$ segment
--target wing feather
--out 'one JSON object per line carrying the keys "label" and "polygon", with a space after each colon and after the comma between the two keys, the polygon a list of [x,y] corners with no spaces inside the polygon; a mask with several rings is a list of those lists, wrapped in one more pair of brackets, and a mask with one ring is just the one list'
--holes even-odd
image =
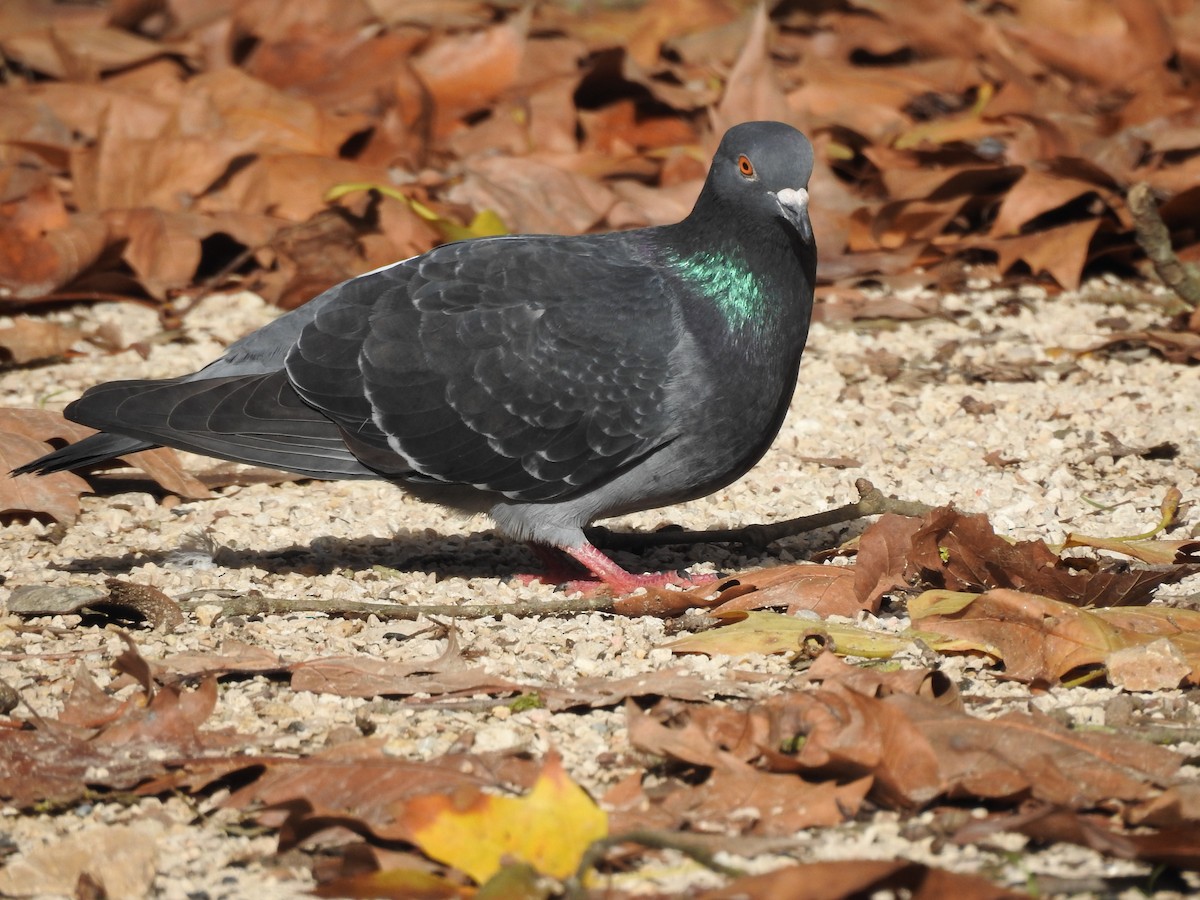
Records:
{"label": "wing feather", "polygon": [[407,464],[421,479],[476,486],[526,501],[560,499],[613,476],[674,437],[664,402],[671,353],[679,338],[670,295],[652,266],[640,260],[630,237],[616,233],[584,241],[544,236],[502,238],[447,245],[378,274],[373,291],[345,285],[340,302],[317,313],[286,360],[286,370],[298,394],[375,455],[392,452],[398,469]]}

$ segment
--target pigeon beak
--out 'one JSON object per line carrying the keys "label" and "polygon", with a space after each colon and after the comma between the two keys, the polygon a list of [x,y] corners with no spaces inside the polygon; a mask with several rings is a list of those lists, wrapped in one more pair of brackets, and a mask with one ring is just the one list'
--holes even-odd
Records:
{"label": "pigeon beak", "polygon": [[786,188],[774,193],[780,212],[784,219],[793,226],[805,242],[810,242],[813,238],[813,233],[808,211],[809,194],[806,188],[793,189]]}

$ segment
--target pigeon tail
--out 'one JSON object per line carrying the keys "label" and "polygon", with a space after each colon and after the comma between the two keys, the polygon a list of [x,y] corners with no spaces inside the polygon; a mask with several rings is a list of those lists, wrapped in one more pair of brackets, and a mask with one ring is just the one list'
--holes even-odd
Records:
{"label": "pigeon tail", "polygon": [[100,432],[14,468],[10,473],[11,477],[29,474],[47,475],[57,472],[91,467],[115,458],[153,448],[154,444],[136,438]]}

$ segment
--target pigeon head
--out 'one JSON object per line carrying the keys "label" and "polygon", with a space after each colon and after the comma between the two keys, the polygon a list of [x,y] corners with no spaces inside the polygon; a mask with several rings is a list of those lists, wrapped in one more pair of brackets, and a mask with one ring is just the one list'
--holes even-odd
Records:
{"label": "pigeon head", "polygon": [[704,192],[717,201],[749,214],[756,220],[780,219],[806,243],[814,238],[808,212],[808,182],[813,166],[813,147],[803,134],[785,123],[770,121],[757,121],[737,125],[727,131],[715,155]]}

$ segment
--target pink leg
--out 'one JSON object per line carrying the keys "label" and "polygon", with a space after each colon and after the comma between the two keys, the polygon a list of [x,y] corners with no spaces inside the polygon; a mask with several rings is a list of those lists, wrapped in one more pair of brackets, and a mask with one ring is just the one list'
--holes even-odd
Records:
{"label": "pink leg", "polygon": [[605,555],[589,542],[579,547],[567,547],[562,550],[589,570],[597,578],[617,594],[627,594],[640,587],[661,587],[672,585],[687,587],[715,580],[716,575],[682,576],[676,573],[656,573],[639,575],[628,572]]}
{"label": "pink leg", "polygon": [[[541,574],[527,577],[529,581],[554,584],[575,583],[587,577],[587,572],[557,549],[540,543],[529,541],[528,545],[537,557],[542,569]],[[522,576],[522,582],[527,578]]]}
{"label": "pink leg", "polygon": [[[556,548],[533,542],[528,543],[538,557],[544,570],[542,575],[518,576],[520,583],[547,583],[564,586],[567,591],[593,591],[606,586],[619,595],[628,594],[640,587],[663,587],[667,585],[689,587],[715,580],[717,575],[682,576],[674,572],[637,575],[625,570],[589,542],[577,548],[566,547]],[[563,558],[564,553],[576,562],[578,567]]]}

